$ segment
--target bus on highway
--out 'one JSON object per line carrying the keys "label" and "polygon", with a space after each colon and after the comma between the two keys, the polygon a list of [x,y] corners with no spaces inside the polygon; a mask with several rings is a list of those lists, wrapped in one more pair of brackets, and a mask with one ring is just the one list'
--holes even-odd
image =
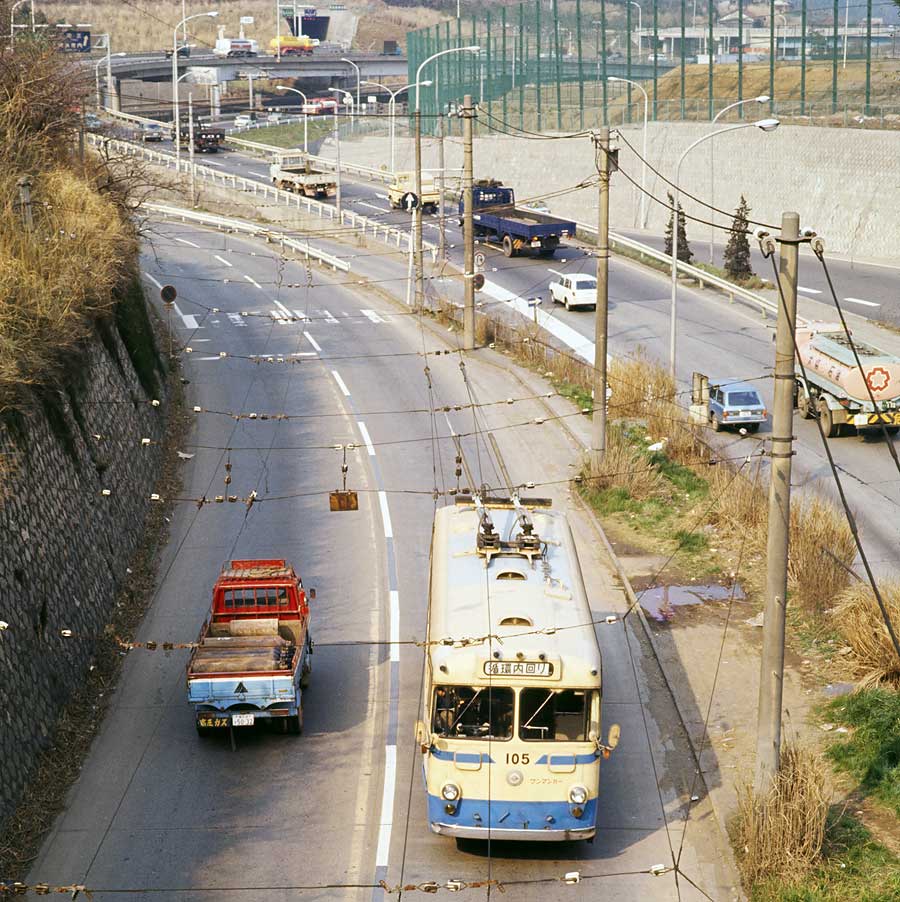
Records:
{"label": "bus on highway", "polygon": [[473,494],[437,511],[433,533],[423,716],[416,727],[423,763],[429,823],[433,832],[462,838],[528,841],[590,839],[596,832],[601,761],[618,743],[619,726],[611,726],[606,744],[601,743],[601,655],[571,530],[565,515],[545,499],[483,498]]}

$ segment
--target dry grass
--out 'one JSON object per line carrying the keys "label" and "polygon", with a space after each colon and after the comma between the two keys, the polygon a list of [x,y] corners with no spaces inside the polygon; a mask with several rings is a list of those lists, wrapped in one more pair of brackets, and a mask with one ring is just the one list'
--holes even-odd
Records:
{"label": "dry grass", "polygon": [[583,475],[590,475],[589,491],[602,491],[615,488],[627,493],[628,498],[639,501],[663,496],[664,490],[664,478],[659,470],[650,466],[646,455],[628,439],[624,429],[619,425],[613,424],[607,433],[606,450],[601,466],[592,473]]}
{"label": "dry grass", "polygon": [[[842,592],[832,613],[833,621],[852,650],[848,663],[853,667],[855,677],[863,687],[885,682],[900,685],[900,664],[872,590],[869,586],[861,583],[855,583]],[[880,584],[879,589],[892,623],[895,633],[900,634],[900,584],[892,581]]]}
{"label": "dry grass", "polygon": [[[118,203],[120,194],[110,189],[106,195],[99,194],[101,169],[83,167],[73,156],[81,84],[70,66],[49,48],[23,42],[14,54],[0,54],[0,410],[20,403],[24,387],[52,382],[72,361],[72,353],[92,328],[92,321],[111,310],[114,293],[135,251],[133,233]],[[17,181],[24,176],[30,176],[33,226],[27,228]]]}
{"label": "dry grass", "polygon": [[774,877],[790,882],[802,877],[820,860],[829,808],[828,767],[824,760],[812,751],[794,743],[786,743],[782,749],[780,770],[769,792],[761,797],[754,793],[752,785],[744,784],[738,791],[738,810],[733,829],[739,867],[746,887],[751,887],[761,880]]}

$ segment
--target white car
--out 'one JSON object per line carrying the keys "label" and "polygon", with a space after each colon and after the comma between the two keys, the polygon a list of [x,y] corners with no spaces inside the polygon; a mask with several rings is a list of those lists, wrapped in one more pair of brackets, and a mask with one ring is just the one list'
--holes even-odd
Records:
{"label": "white car", "polygon": [[284,115],[280,112],[270,112],[267,116],[267,122],[269,123],[276,124],[282,122]]}
{"label": "white car", "polygon": [[550,270],[559,278],[549,284],[550,297],[553,302],[563,304],[567,310],[579,308],[589,308],[596,309],[597,293],[597,284],[596,279],[593,275],[581,273],[566,275]]}

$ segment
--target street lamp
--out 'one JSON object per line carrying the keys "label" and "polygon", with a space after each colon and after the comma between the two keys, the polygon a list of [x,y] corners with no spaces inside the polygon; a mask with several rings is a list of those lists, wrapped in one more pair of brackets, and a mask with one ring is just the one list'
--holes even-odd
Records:
{"label": "street lamp", "polygon": [[109,35],[106,35],[107,41],[107,52],[105,56],[100,58],[95,65],[95,84],[97,103],[98,109],[104,109],[105,105],[101,96],[99,74],[99,69],[101,65],[106,64],[106,70],[107,94],[112,94],[112,83],[111,60],[112,56],[120,57],[128,55],[124,52],[120,52],[115,54],[110,53]]}
{"label": "street lamp", "polygon": [[[405,85],[393,91],[387,86],[378,82],[368,80],[361,83],[371,85],[381,88],[387,92],[391,98],[389,104],[390,134],[390,169],[392,173],[395,171],[395,111],[396,97],[400,94],[417,85],[411,84]],[[433,81],[427,80],[420,83],[423,86],[431,86]]]}
{"label": "street lamp", "polygon": [[345,62],[354,67],[357,79],[356,96],[356,105],[358,111],[360,108],[360,84],[361,74],[359,66],[354,61],[347,58],[341,58],[341,62]]}
{"label": "street lamp", "polygon": [[216,18],[219,14],[218,10],[206,12],[184,17],[175,27],[173,31],[172,76],[172,83],[174,122],[174,127],[176,159],[180,159],[180,122],[179,99],[177,83],[178,79],[177,71],[178,65],[178,29],[184,27],[186,37],[186,23],[191,20],[204,17]]}
{"label": "street lamp", "polygon": [[308,153],[308,115],[307,108],[308,102],[306,94],[298,89],[282,85],[276,85],[275,88],[278,91],[289,91],[297,94],[302,97],[304,106],[303,111],[304,137],[304,152]]}
{"label": "street lamp", "polygon": [[[420,199],[422,192],[421,128],[420,99],[420,89],[422,85],[422,71],[426,65],[438,58],[451,54],[460,53],[480,53],[480,45],[469,45],[463,47],[451,48],[435,53],[428,57],[418,66],[414,83],[415,91],[415,162],[416,166],[415,193]],[[415,247],[416,269],[416,306],[418,307],[424,292],[424,276],[422,262],[422,231],[421,204],[415,212]]]}
{"label": "street lamp", "polygon": [[[336,103],[334,109],[334,128],[336,143],[336,206],[339,220],[339,224],[342,224],[342,194],[341,171],[341,149],[338,111],[339,103]],[[345,104],[349,102],[352,108],[353,100],[352,95],[340,88],[330,88],[331,91],[340,95]]]}
{"label": "street lamp", "polygon": [[15,29],[14,18],[15,10],[25,2],[29,2],[31,5],[31,17],[32,31],[34,31],[34,11],[33,0],[18,0],[10,7],[10,48],[13,49],[14,45]]}
{"label": "street lamp", "polygon": [[689,145],[681,155],[676,166],[673,186],[672,215],[671,295],[670,348],[670,371],[674,382],[676,376],[677,275],[678,253],[678,218],[680,171],[681,166],[688,153],[701,143],[720,135],[740,129],[754,127],[769,133],[780,125],[778,119],[768,118],[754,122],[739,123],[720,130],[710,132],[702,136]]}
{"label": "street lamp", "polygon": [[617,77],[608,77],[606,81],[626,83],[635,87],[642,93],[644,100],[642,149],[641,184],[640,223],[640,228],[646,228],[646,171],[647,149],[648,111],[648,96],[646,91],[640,83],[631,80]]}
{"label": "street lamp", "polygon": [[629,0],[629,5],[636,7],[638,14],[638,34],[639,38],[638,51],[638,61],[639,63],[641,58],[642,40],[641,34],[642,32],[642,12],[640,4],[634,0]]}
{"label": "street lamp", "polygon": [[[715,185],[714,178],[714,144],[710,144],[710,221],[709,263],[714,264],[714,249],[715,227],[714,222],[715,204],[714,189]],[[754,98],[738,101],[728,105],[716,114],[712,121],[713,126],[725,114],[731,110],[750,103],[757,103],[761,104],[768,103],[770,99],[769,95],[761,95]]]}

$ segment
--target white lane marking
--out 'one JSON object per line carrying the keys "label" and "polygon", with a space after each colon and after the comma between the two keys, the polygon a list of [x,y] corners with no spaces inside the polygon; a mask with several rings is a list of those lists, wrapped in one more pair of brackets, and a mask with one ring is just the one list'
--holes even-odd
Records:
{"label": "white lane marking", "polygon": [[243,277],[246,280],[256,287],[262,290],[262,286],[251,277],[244,274]]}
{"label": "white lane marking", "polygon": [[246,327],[246,324],[243,319],[239,313],[227,313],[228,318],[233,325],[241,327]]}
{"label": "white lane marking", "polygon": [[200,361],[212,361],[224,359],[217,355],[218,356],[207,356],[196,358],[194,358]]}
{"label": "white lane marking", "polygon": [[439,230],[439,226],[435,224],[431,223],[424,223],[424,227],[429,228],[435,230]]}
{"label": "white lane marking", "polygon": [[375,210],[379,212],[386,212],[385,208],[374,205],[365,201],[358,201],[356,206],[363,206]]}
{"label": "white lane marking", "polygon": [[193,315],[183,313],[178,306],[178,305],[173,302],[173,308],[178,316],[181,317],[186,328],[193,330],[198,329],[198,323],[196,317]]}
{"label": "white lane marking", "polygon": [[339,321],[327,310],[322,309],[322,313],[324,314],[325,322],[330,323],[336,323]]}
{"label": "white lane marking", "polygon": [[336,370],[332,370],[332,374],[340,389],[345,397],[350,397],[350,392],[340,375]]}
{"label": "white lane marking", "polygon": [[225,164],[220,162],[217,162],[207,159],[204,161],[204,165],[224,168]]}
{"label": "white lane marking", "polygon": [[376,193],[376,198],[384,200],[389,200],[389,196],[384,194]]}
{"label": "white lane marking", "polygon": [[233,267],[233,264],[219,255],[214,255],[214,258],[224,265],[228,267]]}
{"label": "white lane marking", "polygon": [[364,422],[358,420],[357,423],[367,449],[370,456],[375,456],[375,450],[370,435]]}
{"label": "white lane marking", "polygon": [[286,319],[287,321],[291,321],[294,315],[289,308],[288,308],[281,302],[276,299],[272,299],[274,304],[278,307]]}
{"label": "white lane marking", "polygon": [[386,867],[389,862],[389,856],[392,826],[393,805],[396,782],[396,745],[385,745],[385,774],[380,817],[379,836],[376,857],[376,867]]}
{"label": "white lane marking", "polygon": [[200,246],[186,239],[181,238],[176,236],[174,239],[176,241],[195,248],[199,249]]}
{"label": "white lane marking", "polygon": [[304,335],[316,352],[321,352],[321,348],[314,338],[312,337],[308,331],[304,331]]}
{"label": "white lane marking", "polygon": [[383,521],[385,538],[393,538],[392,524],[386,494],[384,491],[378,491],[378,497]]}
{"label": "white lane marking", "polygon": [[446,411],[444,414],[448,427],[450,430],[451,436],[455,436],[456,434],[448,415]]}
{"label": "white lane marking", "polygon": [[297,319],[302,322],[310,322],[310,319],[304,312],[294,308],[293,312]]}
{"label": "white lane marking", "polygon": [[377,314],[374,310],[368,309],[361,309],[360,312],[365,316],[373,323],[377,324],[386,322],[388,321]]}
{"label": "white lane marking", "polygon": [[149,273],[143,272],[142,275],[159,289],[162,289],[163,285],[155,278],[151,275]]}
{"label": "white lane marking", "polygon": [[814,289],[798,285],[797,290],[801,292],[814,295],[818,295],[823,292],[820,290]]}
{"label": "white lane marking", "polygon": [[307,351],[305,352],[295,352],[290,356],[297,357],[315,357],[318,355],[312,351]]}
{"label": "white lane marking", "polygon": [[400,642],[399,629],[400,610],[399,601],[399,592],[395,590],[390,590],[390,641],[391,645],[390,660],[399,662],[400,658],[399,649],[399,640]]}
{"label": "white lane marking", "polygon": [[852,297],[845,297],[843,301],[847,302],[859,304],[866,306],[873,307],[881,307],[880,303],[873,302],[863,299]]}
{"label": "white lane marking", "polygon": [[290,318],[286,318],[284,314],[279,310],[276,309],[269,311],[269,314],[273,320],[277,323],[281,325],[288,325],[290,322]]}

